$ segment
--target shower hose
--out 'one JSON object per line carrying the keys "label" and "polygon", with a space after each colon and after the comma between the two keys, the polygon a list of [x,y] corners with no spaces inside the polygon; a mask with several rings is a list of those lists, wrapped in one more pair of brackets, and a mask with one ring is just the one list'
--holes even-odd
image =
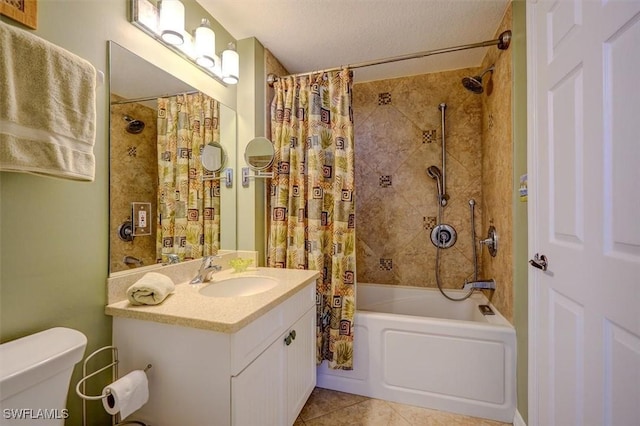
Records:
{"label": "shower hose", "polygon": [[[463,301],[470,297],[473,293],[475,289],[470,288],[467,294],[458,298],[453,297],[446,294],[442,287],[440,272],[440,261],[441,243],[436,244],[436,258],[435,273],[437,286],[442,295],[446,298],[453,301]],[[472,198],[469,202],[471,214],[471,232],[473,253],[474,265],[474,281],[477,281],[478,270],[476,249],[475,242],[475,231],[474,208],[475,202]],[[438,203],[439,207],[438,212],[438,224],[443,224],[443,207],[441,203]]]}

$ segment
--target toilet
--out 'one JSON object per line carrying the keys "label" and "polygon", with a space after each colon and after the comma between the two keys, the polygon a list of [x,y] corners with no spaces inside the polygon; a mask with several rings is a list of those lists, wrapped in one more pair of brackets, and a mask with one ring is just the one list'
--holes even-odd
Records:
{"label": "toilet", "polygon": [[20,425],[31,424],[26,419],[33,419],[38,426],[62,426],[69,414],[66,408],[67,396],[74,365],[82,360],[87,342],[85,335],[76,330],[60,327],[56,327],[11,341],[0,345],[0,424],[5,425]]}

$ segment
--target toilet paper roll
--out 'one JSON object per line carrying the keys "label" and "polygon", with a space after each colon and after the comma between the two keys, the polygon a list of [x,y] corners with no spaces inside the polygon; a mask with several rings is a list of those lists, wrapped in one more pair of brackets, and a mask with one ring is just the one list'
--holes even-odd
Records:
{"label": "toilet paper roll", "polygon": [[114,415],[120,411],[121,419],[124,419],[144,405],[148,400],[148,381],[145,372],[141,370],[135,370],[124,376],[103,389],[103,393],[108,395],[101,400],[107,413]]}

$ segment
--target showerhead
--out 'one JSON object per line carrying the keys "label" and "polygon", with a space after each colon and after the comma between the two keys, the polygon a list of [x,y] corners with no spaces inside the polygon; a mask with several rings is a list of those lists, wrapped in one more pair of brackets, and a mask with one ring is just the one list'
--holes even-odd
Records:
{"label": "showerhead", "polygon": [[492,65],[483,71],[480,75],[471,77],[469,76],[463,78],[462,81],[463,86],[468,90],[476,94],[479,94],[483,93],[484,89],[482,82],[482,77],[488,72],[493,72],[496,66]]}
{"label": "showerhead", "polygon": [[462,83],[465,88],[470,91],[474,93],[479,94],[483,93],[484,90],[482,85],[482,81],[480,77],[476,76],[477,77],[465,77],[462,79]]}
{"label": "showerhead", "polygon": [[427,174],[432,178],[437,180],[442,178],[442,175],[440,169],[436,166],[430,166],[427,170]]}
{"label": "showerhead", "polygon": [[447,204],[448,195],[444,194],[444,190],[442,180],[443,182],[443,177],[440,169],[436,166],[430,166],[427,170],[428,176],[436,180],[438,196],[438,200],[443,207]]}
{"label": "showerhead", "polygon": [[127,115],[123,115],[123,119],[129,123],[126,126],[126,131],[132,134],[137,134],[143,131],[145,124],[143,121],[135,119]]}

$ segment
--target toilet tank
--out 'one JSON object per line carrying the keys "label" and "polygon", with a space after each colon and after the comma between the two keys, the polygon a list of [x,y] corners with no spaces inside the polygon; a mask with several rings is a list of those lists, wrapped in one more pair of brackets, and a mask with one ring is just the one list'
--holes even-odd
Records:
{"label": "toilet tank", "polygon": [[69,414],[65,408],[70,381],[74,365],[82,359],[87,342],[85,335],[76,330],[60,327],[56,327],[2,344],[0,348],[0,425],[22,425],[31,424],[29,420],[40,426],[62,425]]}

